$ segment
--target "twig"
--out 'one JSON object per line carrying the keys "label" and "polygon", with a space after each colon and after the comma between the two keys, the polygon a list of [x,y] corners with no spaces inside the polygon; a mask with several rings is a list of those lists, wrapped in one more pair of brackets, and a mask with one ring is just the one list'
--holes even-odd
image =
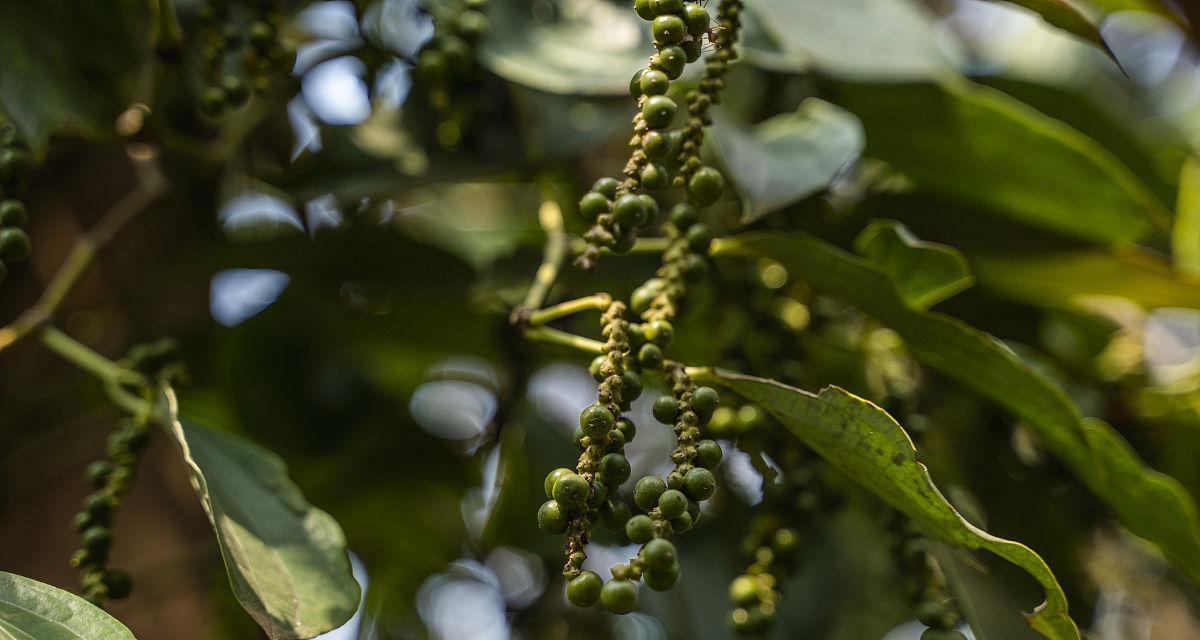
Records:
{"label": "twig", "polygon": [[51,321],[66,297],[82,279],[94,261],[98,253],[121,229],[165,192],[166,182],[158,167],[155,154],[139,144],[131,149],[130,155],[138,175],[137,185],[110,208],[93,228],[79,237],[61,266],[48,284],[41,297],[10,324],[0,329],[0,353]]}
{"label": "twig", "polygon": [[534,327],[526,330],[523,336],[532,341],[542,343],[559,345],[585,352],[591,355],[601,355],[604,351],[604,344],[598,341],[548,327]]}
{"label": "twig", "polygon": [[545,302],[566,257],[569,243],[565,229],[561,208],[554,200],[546,200],[539,209],[538,216],[540,225],[547,235],[544,258],[522,304],[515,313],[528,313],[540,308]]}
{"label": "twig", "polygon": [[558,319],[584,311],[593,310],[606,310],[612,302],[612,297],[605,293],[600,293],[568,301],[530,312],[527,319],[528,325],[532,327],[538,327]]}
{"label": "twig", "polygon": [[147,411],[146,403],[125,389],[123,385],[144,386],[146,382],[143,376],[116,363],[79,342],[52,325],[44,325],[38,332],[40,340],[47,348],[100,379],[113,402],[135,414]]}

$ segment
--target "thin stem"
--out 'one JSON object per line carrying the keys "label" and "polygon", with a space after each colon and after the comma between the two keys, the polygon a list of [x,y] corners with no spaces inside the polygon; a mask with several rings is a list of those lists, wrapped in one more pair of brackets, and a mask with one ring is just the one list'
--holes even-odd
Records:
{"label": "thin stem", "polygon": [[534,342],[563,346],[585,352],[591,355],[601,355],[604,351],[604,344],[598,341],[548,327],[536,327],[528,329],[524,332],[525,337]]}
{"label": "thin stem", "polygon": [[157,165],[156,154],[143,145],[131,146],[130,154],[138,174],[137,185],[110,208],[93,228],[79,237],[66,258],[47,286],[39,300],[8,325],[0,329],[0,353],[50,321],[65,299],[87,272],[101,249],[128,223],[162,195],[166,189],[166,182]]}
{"label": "thin stem", "polygon": [[138,413],[146,410],[146,403],[122,387],[123,384],[144,385],[146,381],[140,374],[125,368],[74,339],[52,325],[45,325],[40,328],[37,333],[42,343],[50,350],[100,379],[113,402],[133,413]]}
{"label": "thin stem", "polygon": [[555,320],[585,311],[594,310],[604,311],[612,302],[611,295],[600,293],[561,303],[531,312],[528,318],[528,326],[535,327],[544,325]]}
{"label": "thin stem", "polygon": [[561,209],[555,200],[545,200],[538,211],[539,222],[547,237],[543,261],[538,270],[527,294],[519,310],[537,310],[544,304],[565,260],[569,245]]}
{"label": "thin stem", "polygon": [[[661,254],[666,250],[671,240],[665,237],[649,237],[636,239],[632,248],[623,255],[648,254]],[[570,243],[570,250],[572,254],[577,255],[584,253],[588,247],[587,241],[581,238],[573,238]],[[601,247],[601,253],[611,253],[611,250],[606,247]]]}

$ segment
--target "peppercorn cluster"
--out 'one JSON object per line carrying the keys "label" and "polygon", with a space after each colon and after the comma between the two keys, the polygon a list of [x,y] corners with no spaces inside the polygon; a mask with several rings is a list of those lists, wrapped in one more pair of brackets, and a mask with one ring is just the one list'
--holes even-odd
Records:
{"label": "peppercorn cluster", "polygon": [[216,118],[247,103],[252,91],[262,94],[270,92],[292,69],[295,63],[296,50],[294,44],[280,36],[283,20],[283,0],[249,0],[243,3],[232,0],[208,0],[200,7],[199,16],[201,89],[199,99],[200,110],[209,117]]}
{"label": "peppercorn cluster", "polygon": [[430,103],[439,121],[436,131],[436,138],[443,147],[450,148],[456,147],[462,139],[464,130],[470,119],[469,107],[454,97],[464,85],[473,81],[479,72],[475,54],[477,45],[490,28],[486,13],[488,0],[461,0],[444,6],[426,7],[426,11],[432,15],[435,29],[433,37],[422,47],[417,57],[417,72],[426,85]]}
{"label": "peppercorn cluster", "polygon": [[[654,198],[638,191],[659,191],[673,185],[685,189],[686,201],[671,212],[679,214],[679,223],[667,231],[668,238],[688,239],[705,249],[712,235],[703,224],[690,231],[698,216],[697,208],[714,204],[724,191],[724,178],[716,168],[704,166],[699,156],[705,127],[711,124],[708,108],[718,101],[729,65],[737,57],[732,48],[740,28],[741,1],[725,0],[720,4],[718,26],[711,28],[712,18],[700,3],[681,0],[636,0],[634,8],[641,17],[649,21],[657,51],[646,68],[637,71],[630,82],[630,93],[637,99],[639,109],[633,119],[634,133],[629,144],[633,150],[623,172],[624,180],[600,179],[580,201],[579,212],[593,226],[583,235],[588,245],[575,264],[590,269],[598,259],[601,246],[620,254],[632,249],[639,228],[656,225],[660,208]],[[676,119],[678,104],[668,94],[672,81],[681,76],[686,64],[699,59],[706,36],[715,50],[706,59],[705,78],[685,95],[689,114],[683,128],[667,130]]]}
{"label": "peppercorn cluster", "polygon": [[929,541],[914,522],[898,514],[893,522],[893,552],[902,573],[901,595],[911,607],[917,620],[928,627],[921,635],[921,640],[966,640],[966,636],[957,630],[963,619],[956,601],[950,593],[943,576],[929,554]]}
{"label": "peppercorn cluster", "polygon": [[24,228],[28,221],[28,212],[22,200],[32,165],[32,158],[29,152],[18,139],[14,127],[4,123],[0,128],[0,283],[7,277],[8,265],[26,259],[31,251],[31,241]]}

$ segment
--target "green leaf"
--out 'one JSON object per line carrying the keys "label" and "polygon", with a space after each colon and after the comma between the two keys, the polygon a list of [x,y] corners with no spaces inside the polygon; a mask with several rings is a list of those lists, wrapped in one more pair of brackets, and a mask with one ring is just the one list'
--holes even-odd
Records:
{"label": "green leaf", "polygon": [[1113,250],[1091,249],[1057,250],[1003,254],[971,254],[971,263],[980,285],[1011,299],[1049,307],[1088,308],[1090,303],[1101,297],[1118,297],[1130,300],[1147,309],[1162,307],[1183,307],[1200,309],[1200,278],[1192,274],[1180,272],[1158,254],[1132,246]]}
{"label": "green leaf", "polygon": [[629,82],[634,72],[644,67],[653,50],[645,22],[625,5],[598,0],[588,0],[572,3],[570,11],[559,11],[549,20],[535,18],[535,12],[546,8],[541,5],[517,0],[502,0],[492,3],[489,12],[491,32],[480,46],[480,61],[492,71],[507,80],[549,93],[579,95],[628,95]]}
{"label": "green leaf", "polygon": [[748,61],[778,70],[795,71],[817,70],[831,75],[862,80],[905,80],[934,78],[958,68],[965,58],[958,43],[939,35],[930,12],[912,0],[841,0],[833,3],[822,0],[746,0],[747,23],[755,27],[745,40]]}
{"label": "green leaf", "polygon": [[1175,221],[1172,232],[1172,248],[1176,266],[1180,269],[1192,274],[1200,274],[1200,162],[1193,158],[1187,158],[1181,170]]}
{"label": "green leaf", "polygon": [[951,246],[919,239],[903,224],[893,220],[874,220],[855,239],[855,250],[881,267],[897,285],[900,294],[909,305],[916,309],[926,309],[970,287],[974,280],[965,257],[956,249]]}
{"label": "green leaf", "polygon": [[711,139],[743,196],[742,224],[751,223],[828,187],[844,168],[861,154],[863,143],[862,126],[853,115],[830,103],[814,98],[803,100],[797,112],[775,116],[751,127],[740,126],[721,114],[714,118]]}
{"label": "green leaf", "polygon": [[1107,503],[1131,532],[1151,542],[1192,581],[1200,585],[1200,515],[1194,502],[1179,481],[1149,468],[1112,427],[1097,420],[1085,420],[1063,390],[1021,361],[1014,353],[991,336],[945,314],[917,311],[906,305],[889,278],[876,265],[807,235],[757,232],[719,240],[712,249],[715,256],[769,257],[783,264],[793,276],[803,280],[822,293],[844,300],[898,332],[918,361],[950,377],[1026,422],[1048,450],[1062,460],[1096,495]]}
{"label": "green leaf", "polygon": [[894,85],[843,85],[838,94],[840,103],[860,117],[867,131],[867,155],[884,160],[911,179],[917,189],[976,206],[998,215],[1073,238],[1102,242],[1135,239],[1157,227],[1165,228],[1168,215],[1161,202],[1127,167],[1092,139],[1002,93],[961,79],[934,84]]}
{"label": "green leaf", "polygon": [[1041,16],[1048,24],[1077,36],[1091,43],[1100,49],[1119,66],[1120,62],[1104,40],[1096,24],[1065,0],[990,0],[994,2],[1003,2],[1020,6],[1030,10]]}
{"label": "green leaf", "polygon": [[122,624],[107,613],[78,596],[44,583],[14,574],[0,571],[0,638],[15,640],[134,640],[134,635]]}
{"label": "green leaf", "polygon": [[934,485],[925,466],[918,461],[915,449],[908,435],[892,417],[874,404],[837,387],[827,387],[817,395],[774,381],[715,369],[703,369],[690,373],[696,382],[720,384],[762,407],[797,437],[846,475],[919,523],[932,535],[946,542],[972,549],[985,549],[1022,568],[1041,584],[1047,600],[1028,616],[1029,624],[1048,638],[1063,640],[1080,638],[1079,631],[1068,615],[1066,597],[1046,563],[1034,552],[1022,544],[994,536],[970,524],[957,513]]}
{"label": "green leaf", "polygon": [[342,529],[331,516],[307,503],[297,487],[288,479],[284,463],[274,454],[236,436],[181,419],[174,393],[167,389],[162,403],[169,420],[169,429],[189,468],[192,482],[213,525],[233,590],[244,609],[254,618],[272,640],[309,638],[339,627],[351,617],[359,606],[360,587],[353,577]]}
{"label": "green leaf", "polygon": [[133,0],[116,0],[109,2],[27,2],[19,0],[2,0],[0,4],[0,110],[12,122],[37,155],[42,155],[51,133],[63,126],[85,137],[108,137],[115,119],[129,104],[136,75],[146,54],[148,39],[146,3]]}

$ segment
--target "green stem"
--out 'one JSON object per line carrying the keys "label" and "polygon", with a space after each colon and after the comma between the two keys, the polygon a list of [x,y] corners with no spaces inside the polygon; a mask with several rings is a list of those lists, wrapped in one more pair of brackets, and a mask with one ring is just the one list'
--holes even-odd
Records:
{"label": "green stem", "polygon": [[524,333],[525,337],[532,341],[547,344],[553,344],[578,350],[593,355],[602,355],[604,346],[601,342],[544,326],[527,329]]}
{"label": "green stem", "polygon": [[569,245],[561,209],[556,201],[547,199],[541,206],[538,213],[539,222],[547,237],[543,261],[539,268],[523,302],[519,309],[533,310],[541,307],[547,298],[565,259]]}
{"label": "green stem", "polygon": [[558,319],[584,311],[597,310],[604,311],[612,302],[612,298],[607,294],[601,293],[572,300],[534,311],[528,316],[528,324],[532,327],[541,326]]}
{"label": "green stem", "polygon": [[41,341],[47,348],[100,379],[109,395],[115,403],[133,413],[144,411],[146,403],[121,387],[122,384],[142,385],[146,383],[142,376],[121,366],[71,337],[52,325],[45,325],[39,329],[37,333]]}

